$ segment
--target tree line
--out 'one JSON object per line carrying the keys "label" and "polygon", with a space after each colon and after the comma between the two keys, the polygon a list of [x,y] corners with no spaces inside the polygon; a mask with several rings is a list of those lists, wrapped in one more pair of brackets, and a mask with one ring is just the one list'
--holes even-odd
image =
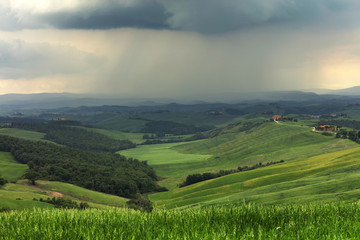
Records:
{"label": "tree line", "polygon": [[225,170],[221,170],[217,172],[213,173],[214,172],[207,172],[200,174],[192,174],[187,176],[186,180],[179,185],[180,188],[200,182],[212,179],[217,178],[234,173],[247,171],[276,164],[285,162],[282,159],[281,161],[273,162],[269,162],[265,164],[259,163],[255,165],[249,167],[247,166],[242,167],[240,166],[236,169]]}
{"label": "tree line", "polygon": [[11,123],[10,127],[15,128],[34,131],[45,133],[44,139],[63,145],[80,149],[85,150],[106,151],[111,152],[115,152],[120,150],[132,148],[137,146],[129,140],[116,140],[99,133],[95,133],[78,127],[73,126],[81,126],[81,122],[71,121],[50,121],[46,123],[32,122],[15,122]]}
{"label": "tree line", "polygon": [[341,129],[336,133],[336,138],[339,138],[348,139],[358,143],[360,143],[360,131],[353,130],[349,130]]}
{"label": "tree line", "polygon": [[[61,198],[57,198],[53,197],[53,198],[49,199],[51,198],[44,199],[40,198],[39,201],[48,203],[54,205],[55,208],[70,209],[78,209],[82,210],[86,209],[90,207],[88,203],[86,202],[81,202],[79,203],[70,199]],[[35,201],[37,201],[37,199],[32,199]]]}
{"label": "tree line", "polygon": [[30,167],[23,176],[34,183],[38,179],[54,181],[59,181],[69,183],[89,189],[102,192],[130,198],[134,197],[138,193],[145,193],[157,191],[165,191],[166,189],[158,186],[156,182],[158,178],[153,168],[148,165],[147,162],[129,158],[120,155],[107,152],[98,152],[86,150],[82,150],[41,142],[30,141],[2,135],[0,135],[0,151],[10,152],[18,162],[26,164]]}
{"label": "tree line", "polygon": [[146,123],[144,128],[140,132],[153,133],[159,136],[165,136],[165,134],[181,135],[192,134],[199,132],[207,131],[214,128],[214,126],[206,126],[196,127],[196,126],[179,123],[168,121],[152,121]]}

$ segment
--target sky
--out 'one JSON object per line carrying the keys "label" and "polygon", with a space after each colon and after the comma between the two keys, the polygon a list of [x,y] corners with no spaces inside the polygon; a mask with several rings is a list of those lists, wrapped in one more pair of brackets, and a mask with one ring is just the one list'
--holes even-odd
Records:
{"label": "sky", "polygon": [[174,97],[226,93],[236,93],[279,90],[338,89],[360,85],[360,1],[355,0],[175,0],[0,0],[0,94],[13,93],[65,92],[80,93],[95,93],[125,96],[160,97]]}

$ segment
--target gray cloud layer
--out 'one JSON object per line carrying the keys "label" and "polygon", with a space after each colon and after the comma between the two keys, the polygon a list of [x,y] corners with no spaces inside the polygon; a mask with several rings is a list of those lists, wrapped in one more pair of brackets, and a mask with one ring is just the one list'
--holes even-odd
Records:
{"label": "gray cloud layer", "polygon": [[357,17],[360,4],[355,0],[250,0],[133,0],[130,5],[128,0],[96,0],[94,4],[87,4],[86,1],[74,0],[80,3],[75,7],[56,11],[56,5],[52,11],[41,13],[31,13],[24,17],[20,17],[16,14],[19,9],[12,9],[4,4],[0,10],[0,28],[7,30],[23,28],[41,28],[47,26],[63,29],[105,29],[127,27],[158,29],[170,29],[192,31],[203,33],[221,33],[249,27],[277,22],[311,22],[325,18],[333,18],[332,14],[340,12],[356,12]]}
{"label": "gray cloud layer", "polygon": [[13,41],[0,41],[0,78],[7,79],[29,79],[47,76],[53,76],[61,74],[73,74],[80,73],[83,71],[88,71],[89,67],[93,68],[96,66],[100,67],[103,60],[99,57],[83,52],[71,47],[63,46],[55,46],[44,43],[32,44],[34,43],[29,43],[19,40]]}
{"label": "gray cloud layer", "polygon": [[106,1],[102,0],[92,8],[84,9],[75,9],[71,11],[63,11],[36,16],[40,22],[45,22],[50,25],[57,28],[69,29],[73,28],[78,29],[104,29],[126,27],[157,29],[167,28],[169,27],[166,21],[170,15],[166,13],[164,7],[154,0],[143,0],[133,5],[128,6],[124,6],[118,2],[114,1]]}

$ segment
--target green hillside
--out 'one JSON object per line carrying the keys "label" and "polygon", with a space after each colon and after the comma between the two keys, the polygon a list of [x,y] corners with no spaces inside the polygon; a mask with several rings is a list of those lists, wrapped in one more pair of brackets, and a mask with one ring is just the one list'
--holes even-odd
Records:
{"label": "green hillside", "polygon": [[232,174],[219,178],[210,180],[167,192],[154,195],[151,197],[158,207],[164,207],[169,208],[208,204],[222,204],[232,202],[256,202],[264,204],[293,203],[300,203],[314,201],[324,201],[345,200],[352,201],[360,199],[360,183],[358,179],[360,176],[360,148],[355,148],[346,150],[330,153],[308,158],[302,158],[271,166],[250,171]]}
{"label": "green hillside", "polygon": [[145,134],[141,133],[131,133],[114,130],[101,129],[95,128],[83,128],[86,129],[86,130],[94,132],[99,133],[114,139],[117,140],[129,140],[134,143],[139,144],[144,142],[143,135]]}
{"label": "green hillside", "polygon": [[9,181],[14,181],[22,177],[28,167],[26,164],[22,164],[17,162],[11,154],[12,153],[4,152],[0,152],[0,175],[4,178]]}
{"label": "green hillside", "polygon": [[303,126],[296,123],[286,123],[282,122],[278,123],[270,122],[261,125],[252,129],[245,134],[233,133],[226,134],[200,142],[181,145],[173,148],[183,153],[195,153],[199,154],[211,153],[220,159],[216,162],[221,162],[221,166],[233,168],[240,164],[247,165],[253,165],[262,161],[262,163],[277,160],[293,160],[305,156],[312,156],[353,147],[358,146],[350,141],[339,140],[311,132],[311,128],[307,126]]}
{"label": "green hillside", "polygon": [[91,124],[102,128],[130,132],[141,132],[141,131],[149,121],[167,121],[189,125],[200,126],[208,125],[219,126],[231,122],[236,116],[225,113],[217,115],[211,114],[209,110],[203,110],[201,111],[181,111],[177,112],[167,111],[161,111],[130,113],[125,112],[117,113],[114,112],[110,113],[104,113],[85,116],[65,115],[67,119],[78,120],[82,122]]}
{"label": "green hillside", "polygon": [[26,209],[35,207],[44,208],[53,208],[53,205],[46,203],[33,200],[35,199],[39,200],[41,198],[45,199],[55,197],[62,197],[80,202],[81,201],[87,202],[90,206],[100,208],[106,208],[110,206],[122,207],[126,205],[127,199],[120,197],[102,193],[89,190],[70,184],[58,182],[42,181],[37,181],[36,186],[29,184],[25,179],[16,183],[9,183],[0,188],[0,207],[8,207],[11,209]]}
{"label": "green hillside", "polygon": [[238,131],[237,127],[229,128],[217,137],[209,139],[187,143],[166,144],[156,145],[139,146],[134,149],[119,152],[128,157],[133,157],[143,160],[148,160],[150,165],[153,166],[159,175],[165,178],[160,184],[170,189],[174,189],[179,184],[184,181],[187,175],[209,171],[218,171],[222,169],[234,169],[240,166],[251,166],[256,164],[282,160],[289,161],[301,158],[319,155],[324,153],[333,152],[345,149],[357,147],[358,145],[352,141],[341,139],[337,139],[312,132],[310,127],[292,123],[278,123],[271,122],[263,124],[248,131]]}
{"label": "green hillside", "polygon": [[45,133],[41,133],[39,132],[26,130],[14,128],[0,128],[0,134],[5,135],[12,136],[10,137],[15,137],[27,140],[36,141],[42,141],[52,143],[54,142],[49,141],[44,139]]}

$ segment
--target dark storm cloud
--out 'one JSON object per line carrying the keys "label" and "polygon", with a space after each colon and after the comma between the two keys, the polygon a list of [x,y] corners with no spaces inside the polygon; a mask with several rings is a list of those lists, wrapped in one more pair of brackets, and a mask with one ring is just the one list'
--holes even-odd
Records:
{"label": "dark storm cloud", "polygon": [[106,29],[128,27],[134,28],[167,29],[190,31],[205,33],[222,33],[260,25],[294,22],[308,24],[312,24],[317,21],[327,22],[335,17],[337,13],[349,13],[354,16],[356,24],[358,24],[357,18],[360,4],[357,0],[133,0],[129,1],[123,0],[95,0],[90,3],[80,0],[74,0],[74,6],[58,10],[54,1],[52,9],[45,11],[37,11],[29,12],[28,10],[11,8],[11,5],[0,5],[0,25],[1,29],[36,28],[50,27],[64,29]]}
{"label": "dark storm cloud", "polygon": [[163,1],[164,5],[168,11],[172,13],[172,17],[168,19],[170,27],[185,30],[195,31],[203,33],[220,33],[261,25],[276,23],[302,22],[306,24],[311,24],[317,21],[325,21],[329,14],[345,11],[350,11],[355,7],[359,7],[359,3],[354,0],[341,1],[341,0],[266,0],[240,0],[236,1],[232,0],[185,0],[181,1]]}
{"label": "dark storm cloud", "polygon": [[100,1],[98,6],[91,8],[81,8],[70,11],[64,11],[46,14],[37,16],[38,20],[46,23],[54,27],[64,29],[106,29],[126,27],[158,29],[168,28],[167,19],[171,15],[165,12],[164,7],[160,4],[153,0],[145,0],[129,6],[125,6],[115,1]]}

